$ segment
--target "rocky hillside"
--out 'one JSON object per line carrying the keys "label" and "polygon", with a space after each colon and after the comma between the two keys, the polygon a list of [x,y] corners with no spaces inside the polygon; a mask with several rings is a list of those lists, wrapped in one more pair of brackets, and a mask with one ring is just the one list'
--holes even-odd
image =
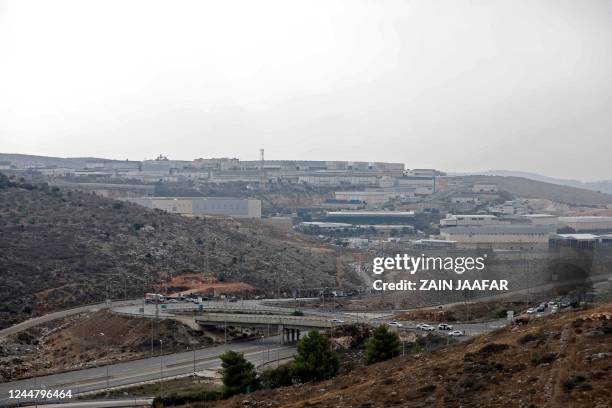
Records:
{"label": "rocky hillside", "polygon": [[158,211],[152,211],[136,205],[102,198],[94,195],[11,180],[0,174],[0,299],[0,329],[28,317],[49,311],[106,299],[107,292],[111,298],[142,296],[144,291],[174,275],[196,271],[225,282],[234,281],[245,282],[263,290],[274,291],[279,286],[281,291],[304,288],[341,285],[352,278],[334,250],[314,243],[298,233],[278,231],[255,220],[237,220],[226,218],[187,218]]}
{"label": "rocky hillside", "polygon": [[589,309],[559,313],[523,326],[508,327],[476,338],[472,341],[444,347],[433,352],[416,354],[373,365],[324,382],[281,388],[271,391],[261,391],[219,402],[214,406],[225,407],[432,407],[608,407],[612,397],[612,303]]}

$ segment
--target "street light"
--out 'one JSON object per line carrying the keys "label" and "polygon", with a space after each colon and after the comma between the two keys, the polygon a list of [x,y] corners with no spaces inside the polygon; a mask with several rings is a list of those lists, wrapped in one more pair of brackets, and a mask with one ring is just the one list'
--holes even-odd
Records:
{"label": "street light", "polygon": [[262,370],[263,372],[265,361],[265,353],[264,340],[265,336],[263,335],[261,336],[262,350],[262,362],[261,364]]}
{"label": "street light", "polygon": [[109,365],[108,356],[109,352],[108,345],[108,341],[107,341],[104,333],[102,332],[100,332],[100,336],[104,337],[104,339],[106,347],[107,362],[106,363],[106,378],[107,390],[109,390]]}
{"label": "street light", "polygon": [[160,344],[160,397],[162,400],[162,404],[163,402],[163,340],[161,339],[159,340]]}

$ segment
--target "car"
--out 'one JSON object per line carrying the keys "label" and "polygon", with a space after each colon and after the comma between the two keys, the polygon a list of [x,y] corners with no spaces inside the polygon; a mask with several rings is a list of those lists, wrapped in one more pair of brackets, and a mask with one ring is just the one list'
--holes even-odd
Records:
{"label": "car", "polygon": [[418,324],[417,324],[416,328],[420,330],[427,331],[432,331],[436,329],[432,326],[424,323],[420,323]]}
{"label": "car", "polygon": [[395,321],[391,321],[387,323],[389,326],[398,327],[398,328],[403,326],[402,324]]}
{"label": "car", "polygon": [[344,321],[339,319],[333,318],[335,319],[330,319],[329,322],[331,323],[335,323],[340,324],[344,323]]}
{"label": "car", "polygon": [[543,305],[541,305],[537,307],[536,311],[539,313],[543,313],[545,310],[545,306]]}
{"label": "car", "polygon": [[465,335],[464,334],[462,331],[458,330],[454,330],[449,332],[446,334],[449,336],[457,337]]}
{"label": "car", "polygon": [[178,300],[173,298],[172,298],[168,300],[168,303],[178,303]]}
{"label": "car", "polygon": [[237,302],[238,300],[237,298],[233,297],[234,298],[230,298],[229,301],[230,302]]}
{"label": "car", "polygon": [[534,308],[530,308],[525,312],[528,314],[534,314],[536,312]]}
{"label": "car", "polygon": [[453,326],[448,324],[442,323],[438,325],[438,330],[453,330]]}

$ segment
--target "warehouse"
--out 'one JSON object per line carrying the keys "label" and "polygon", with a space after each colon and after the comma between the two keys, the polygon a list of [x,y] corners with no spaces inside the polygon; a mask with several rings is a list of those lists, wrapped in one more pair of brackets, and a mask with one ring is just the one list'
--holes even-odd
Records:
{"label": "warehouse", "polygon": [[565,229],[571,230],[571,232],[587,232],[608,231],[612,231],[612,217],[606,216],[576,216],[572,217],[558,217],[558,225],[559,231],[563,231]]}
{"label": "warehouse", "polygon": [[219,197],[145,197],[141,198],[127,198],[128,201],[144,206],[151,209],[157,209],[169,212],[188,216],[211,215],[227,216],[239,218],[261,218],[261,201],[256,199],[250,199]]}

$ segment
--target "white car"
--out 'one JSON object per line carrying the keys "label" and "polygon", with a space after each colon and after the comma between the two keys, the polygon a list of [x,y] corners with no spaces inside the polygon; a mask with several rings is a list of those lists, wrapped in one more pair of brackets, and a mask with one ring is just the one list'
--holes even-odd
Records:
{"label": "white car", "polygon": [[420,330],[427,331],[433,331],[436,329],[432,326],[424,323],[420,323],[418,324],[417,324],[416,328]]}
{"label": "white car", "polygon": [[395,321],[391,321],[387,323],[389,326],[398,327],[398,328],[403,326],[402,324]]}
{"label": "white car", "polygon": [[178,303],[178,300],[173,298],[171,299],[170,300],[169,298],[168,303]]}
{"label": "white car", "polygon": [[344,321],[339,319],[332,319],[328,321],[332,323],[340,324],[344,323]]}
{"label": "white car", "polygon": [[463,336],[465,334],[462,331],[458,330],[453,330],[448,333],[447,332],[448,336],[459,337],[459,336]]}
{"label": "white car", "polygon": [[529,308],[526,312],[528,314],[533,314],[537,311],[533,308]]}

